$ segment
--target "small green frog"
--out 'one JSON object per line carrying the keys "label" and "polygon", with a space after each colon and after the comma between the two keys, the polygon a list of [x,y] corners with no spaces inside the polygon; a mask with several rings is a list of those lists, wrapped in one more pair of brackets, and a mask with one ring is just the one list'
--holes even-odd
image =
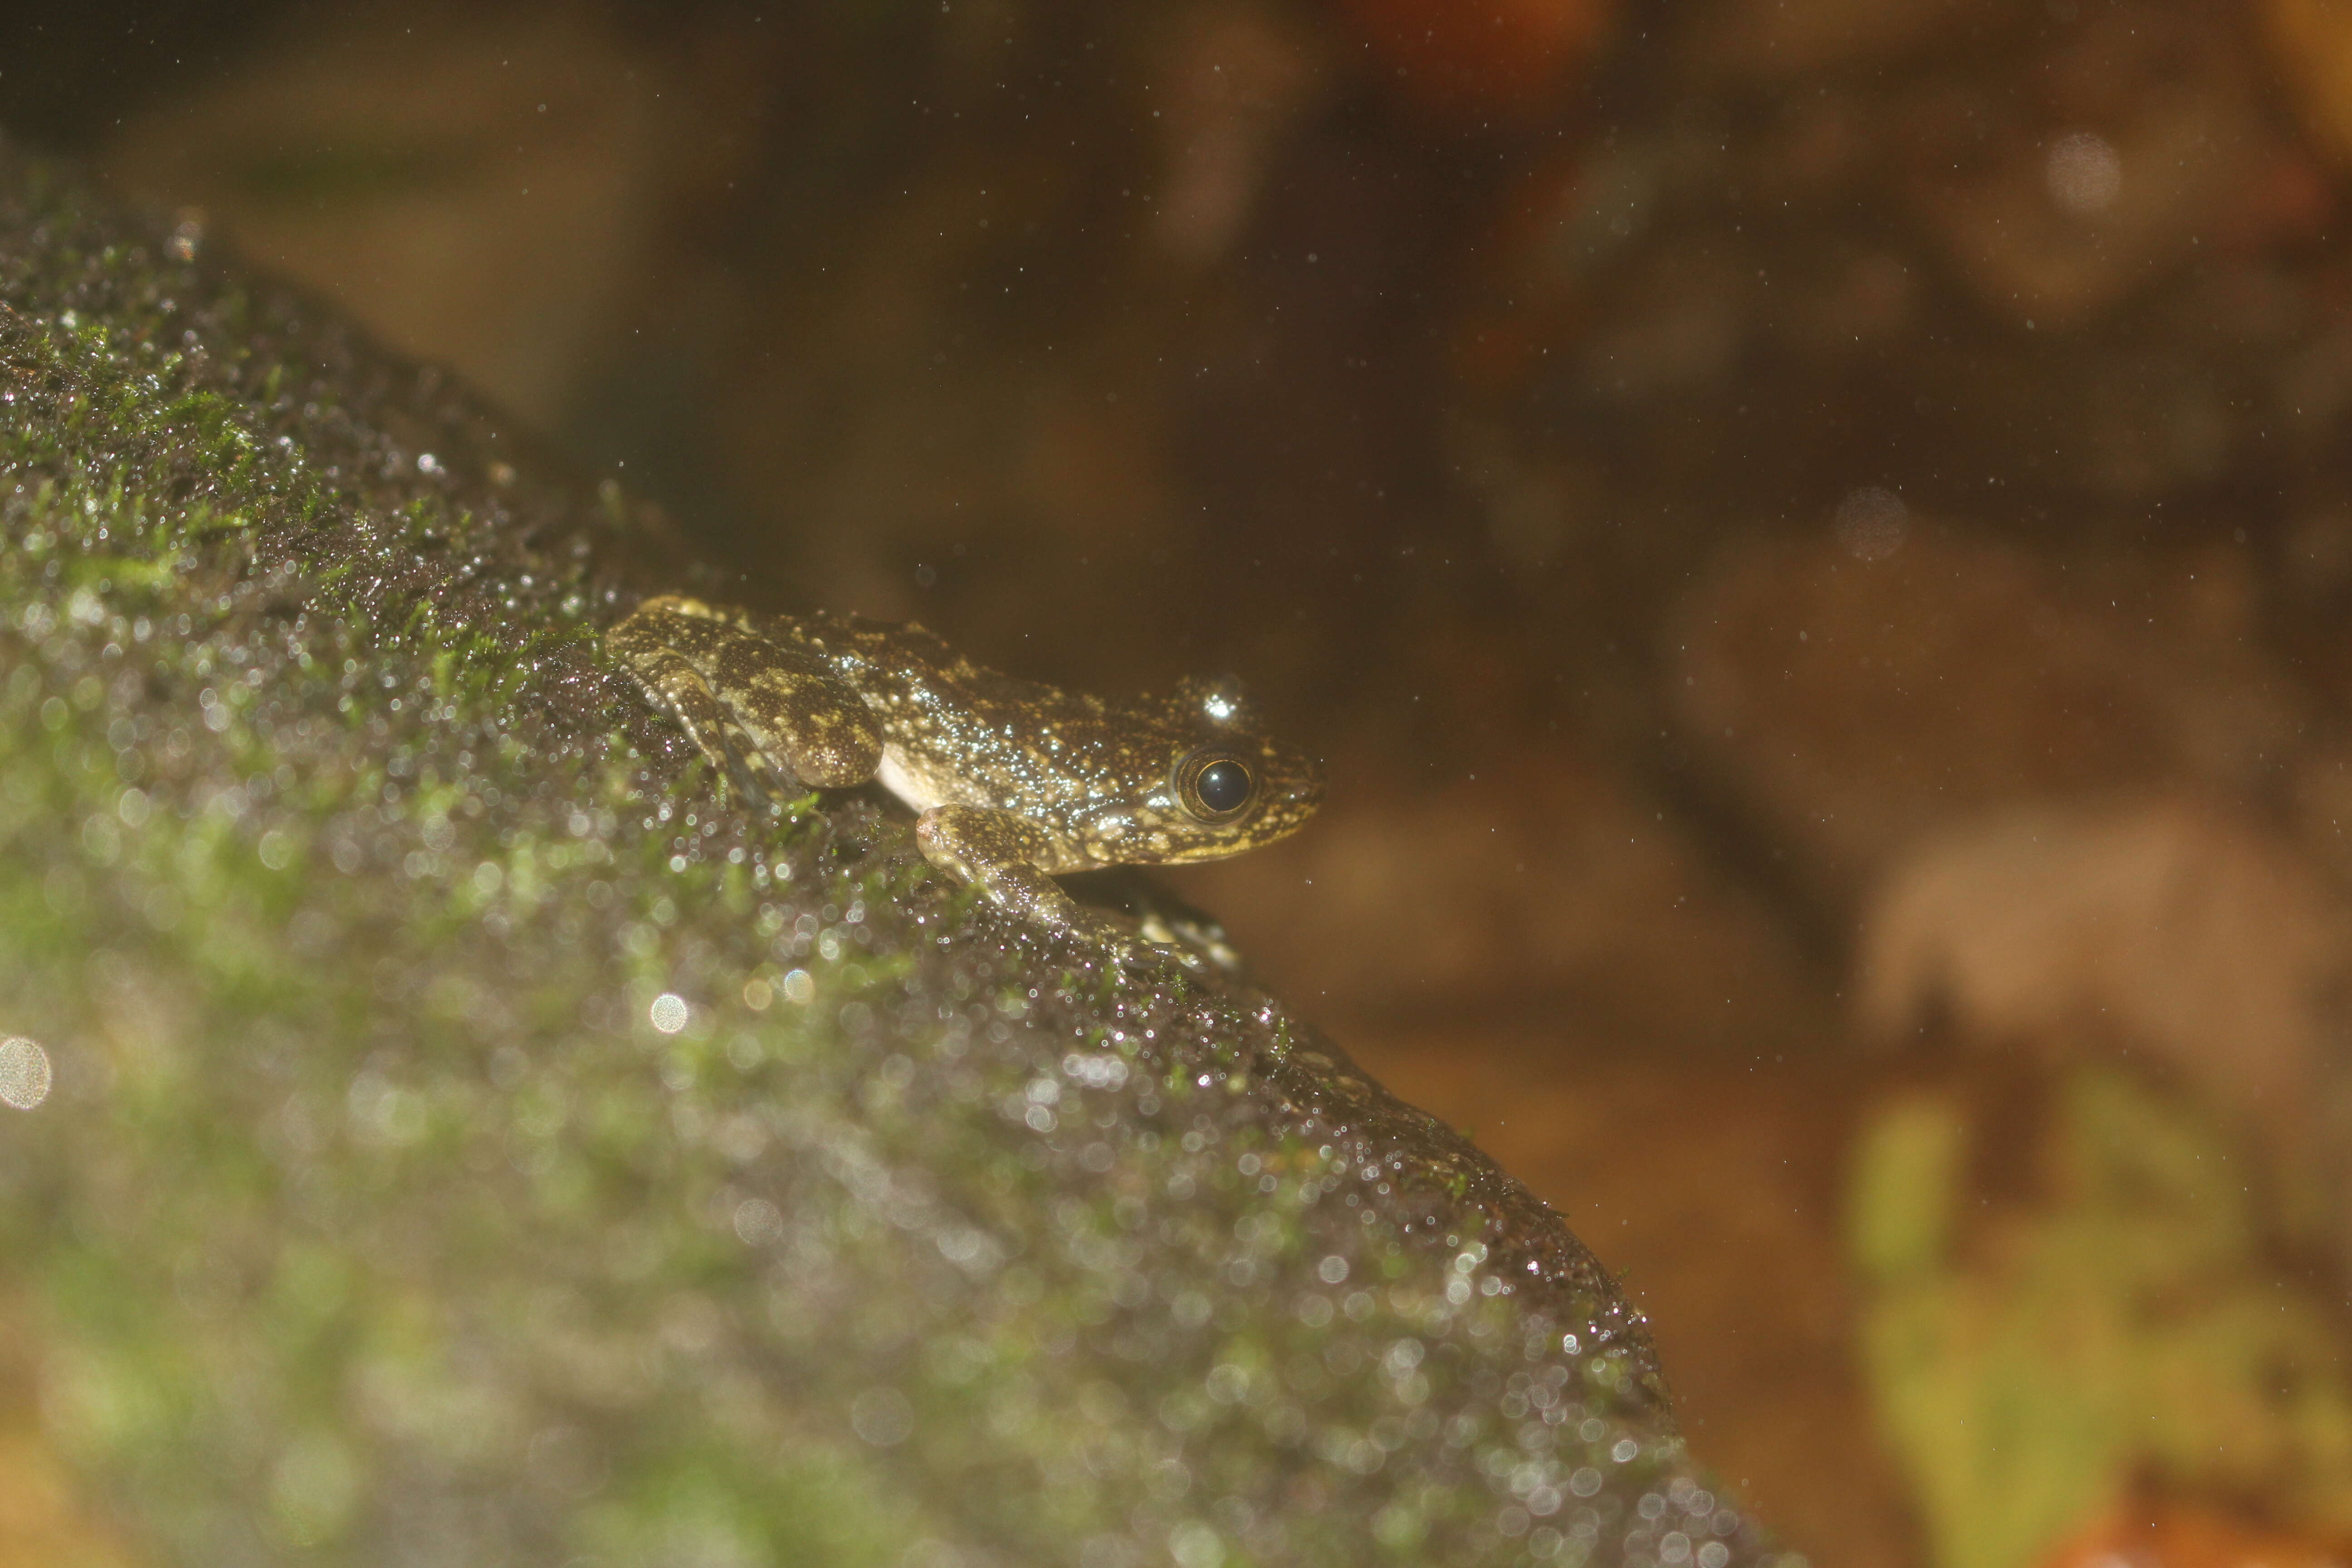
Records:
{"label": "small green frog", "polygon": [[978,886],[996,905],[1044,926],[1123,942],[1109,922],[1082,909],[1053,879],[1054,874],[1120,865],[1176,863],[1221,858],[1277,840],[1298,828],[1321,804],[1322,770],[1301,752],[1264,736],[1240,691],[1227,684],[1187,680],[1171,699],[1111,702],[978,668],[919,626],[833,616],[763,616],[667,595],[647,600],[606,635],[606,645],[682,726],[698,748],[750,795],[878,782],[918,812],[917,842],[931,865]]}

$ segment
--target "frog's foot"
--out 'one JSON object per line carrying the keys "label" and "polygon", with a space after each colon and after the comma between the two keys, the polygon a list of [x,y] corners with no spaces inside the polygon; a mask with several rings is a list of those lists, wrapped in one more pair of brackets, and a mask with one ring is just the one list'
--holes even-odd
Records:
{"label": "frog's foot", "polygon": [[1162,961],[1171,961],[1195,973],[1225,981],[1246,980],[1247,963],[1214,918],[1189,906],[1136,866],[1115,866],[1081,873],[1063,884],[1080,903],[1118,911],[1104,922],[1106,943],[1111,930],[1124,935],[1129,944]]}
{"label": "frog's foot", "polygon": [[994,906],[1045,930],[1074,935],[1107,950],[1123,966],[1160,955],[1156,948],[1104,916],[1077,903],[1038,863],[1051,857],[1053,846],[1044,830],[1015,814],[986,806],[943,805],[922,812],[916,826],[917,844],[930,865],[977,887]]}
{"label": "frog's foot", "polygon": [[1140,912],[1139,928],[1146,941],[1168,952],[1189,969],[1238,978],[1244,976],[1247,965],[1240,951],[1233,945],[1221,924],[1205,916],[1148,906]]}
{"label": "frog's foot", "polygon": [[766,800],[769,788],[788,795],[806,787],[844,787],[871,779],[881,759],[881,733],[869,708],[814,656],[761,635],[749,625],[694,599],[667,595],[647,600],[605,635],[604,644],[658,703],[672,712],[699,751],[755,803]]}

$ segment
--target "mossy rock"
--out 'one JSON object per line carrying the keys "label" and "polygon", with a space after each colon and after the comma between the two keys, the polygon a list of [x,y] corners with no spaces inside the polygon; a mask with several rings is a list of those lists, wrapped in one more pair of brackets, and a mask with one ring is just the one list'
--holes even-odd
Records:
{"label": "mossy rock", "polygon": [[214,1563],[1139,1564],[1758,1562],[1769,1552],[1686,1460],[1639,1315],[1552,1213],[1453,1133],[1389,1098],[1272,998],[1197,976],[1108,973],[1083,951],[1013,929],[922,866],[901,815],[856,794],[746,813],[597,651],[597,633],[649,589],[709,585],[646,507],[572,483],[436,374],[383,355],[321,309],[207,256],[203,236],[111,213],[56,167],[0,152],[0,1032],[8,1036],[0,1113],[0,1280],[35,1339],[47,1429],[151,1561]]}

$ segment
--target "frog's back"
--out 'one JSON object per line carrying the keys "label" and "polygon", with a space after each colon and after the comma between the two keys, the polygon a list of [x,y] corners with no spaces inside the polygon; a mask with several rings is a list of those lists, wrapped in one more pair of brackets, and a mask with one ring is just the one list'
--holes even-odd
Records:
{"label": "frog's back", "polygon": [[1042,814],[1063,808],[1087,808],[1132,790],[1138,780],[1164,774],[1179,741],[1141,703],[1120,703],[1008,675],[976,664],[921,626],[821,615],[799,623],[803,637],[867,703],[883,729],[896,790],[913,800],[996,805]]}
{"label": "frog's back", "polygon": [[911,716],[923,711],[954,711],[992,729],[1030,722],[1065,728],[1070,740],[1113,725],[1122,707],[1097,697],[1013,677],[977,664],[922,626],[822,614],[803,618],[794,626],[804,646],[824,657],[841,677],[879,709],[898,709]]}

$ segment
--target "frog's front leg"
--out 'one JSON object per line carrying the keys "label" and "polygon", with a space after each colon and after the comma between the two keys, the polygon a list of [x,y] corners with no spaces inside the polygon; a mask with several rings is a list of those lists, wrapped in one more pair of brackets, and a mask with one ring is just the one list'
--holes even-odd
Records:
{"label": "frog's front leg", "polygon": [[1044,829],[1016,814],[992,807],[953,804],[933,806],[921,814],[917,824],[917,842],[929,863],[977,886],[991,901],[1005,910],[1049,929],[1072,931],[1100,941],[1129,942],[1110,921],[1079,905],[1040,865],[1053,858],[1054,844]]}
{"label": "frog's front leg", "polygon": [[740,781],[744,756],[782,790],[854,785],[874,776],[882,752],[879,727],[866,703],[814,655],[779,642],[694,599],[664,595],[646,601],[606,635],[605,645],[676,718],[705,757]]}

